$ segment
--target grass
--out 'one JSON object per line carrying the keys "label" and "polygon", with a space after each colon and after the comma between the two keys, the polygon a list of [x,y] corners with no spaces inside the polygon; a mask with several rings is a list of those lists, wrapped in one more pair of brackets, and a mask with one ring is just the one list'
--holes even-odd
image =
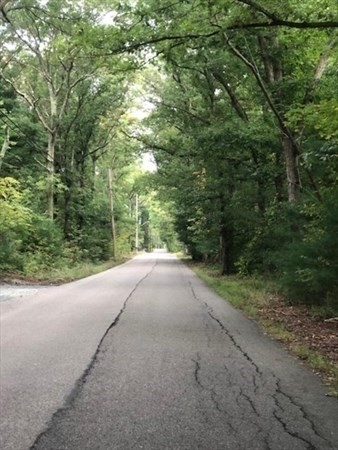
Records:
{"label": "grass", "polygon": [[269,294],[274,288],[272,282],[267,283],[255,278],[241,278],[234,276],[230,276],[224,277],[220,276],[216,268],[198,264],[189,264],[196,274],[211,287],[222,297],[230,302],[235,307],[245,312],[250,317],[255,319],[259,317],[259,311],[267,304]]}
{"label": "grass", "polygon": [[338,398],[338,366],[333,362],[319,352],[311,349],[306,345],[292,342],[290,346],[291,351],[308,364],[313,370],[316,374],[320,375],[324,375],[328,385],[330,386],[330,395]]}
{"label": "grass", "polygon": [[273,320],[260,319],[259,322],[267,333],[272,336],[276,339],[282,342],[287,343],[289,344],[293,342],[295,338],[292,332],[291,332],[287,329],[282,324],[272,321]]}
{"label": "grass", "polygon": [[[272,298],[277,292],[276,284],[272,281],[268,281],[255,278],[244,278],[237,276],[220,276],[218,268],[189,262],[185,261],[190,267],[203,281],[217,292],[221,297],[225,299],[236,308],[244,312],[246,316],[250,317],[258,322],[266,333],[284,344],[297,356],[311,367],[315,373],[323,375],[331,389],[330,395],[338,397],[338,366],[325,355],[313,350],[307,345],[299,342],[299,337],[294,333],[285,327],[282,323],[268,319],[263,314],[263,308],[268,305]],[[313,312],[316,317],[327,316],[327,310],[318,308]]]}
{"label": "grass", "polygon": [[76,280],[90,276],[109,269],[126,262],[129,258],[122,257],[115,260],[111,260],[99,263],[89,262],[84,262],[71,266],[73,267],[66,266],[41,270],[36,274],[27,275],[12,273],[3,275],[5,279],[10,282],[11,279],[19,280],[24,282],[35,283],[60,284]]}
{"label": "grass", "polygon": [[60,268],[52,270],[50,273],[43,273],[39,276],[42,277],[50,282],[59,282],[59,283],[72,281],[90,276],[96,274],[114,267],[123,263],[128,259],[122,257],[121,259],[111,260],[105,262],[99,263],[86,262],[86,263],[79,264],[73,267]]}

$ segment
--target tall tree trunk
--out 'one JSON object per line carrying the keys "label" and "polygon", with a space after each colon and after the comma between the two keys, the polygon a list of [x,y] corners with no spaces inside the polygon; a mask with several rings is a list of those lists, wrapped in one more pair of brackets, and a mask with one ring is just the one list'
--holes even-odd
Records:
{"label": "tall tree trunk", "polygon": [[116,240],[115,218],[114,207],[114,198],[113,193],[112,178],[112,171],[110,167],[108,170],[108,182],[109,192],[110,210],[111,230],[113,246],[112,256],[115,259],[117,255]]}
{"label": "tall tree trunk", "polygon": [[56,136],[56,132],[54,131],[48,134],[47,160],[47,166],[46,164],[47,172],[47,211],[50,218],[52,221],[54,218],[54,181],[55,169],[54,162],[55,154]]}
{"label": "tall tree trunk", "polygon": [[63,231],[64,237],[67,241],[70,235],[69,228],[70,230],[70,220],[71,216],[70,212],[71,198],[71,194],[69,190],[70,189],[66,189],[64,195],[64,208],[63,227]]}
{"label": "tall tree trunk", "polygon": [[[224,275],[230,275],[233,271],[233,249],[234,245],[233,241],[234,233],[232,219],[227,209],[227,205],[231,201],[235,188],[233,184],[227,184],[227,196],[225,196],[225,192],[221,189],[220,196],[220,211],[221,215],[220,226],[220,252],[221,274]],[[224,174],[220,170],[219,175],[220,179],[224,178]]]}
{"label": "tall tree trunk", "polygon": [[135,249],[136,253],[138,251],[139,243],[139,198],[138,194],[136,194],[135,199]]}
{"label": "tall tree trunk", "polygon": [[1,173],[1,169],[6,153],[10,146],[10,133],[9,128],[6,124],[4,130],[5,134],[3,143],[1,148],[0,155],[0,171]]}
{"label": "tall tree trunk", "polygon": [[93,154],[92,159],[92,192],[94,193],[96,189],[97,173],[97,159],[98,159],[95,154],[94,156]]}
{"label": "tall tree trunk", "polygon": [[233,231],[229,226],[223,225],[220,231],[220,241],[221,273],[223,275],[228,275],[232,273],[233,269]]}
{"label": "tall tree trunk", "polygon": [[281,162],[282,156],[280,151],[278,148],[275,153],[275,171],[274,175],[275,195],[276,201],[279,203],[283,201],[284,199],[283,186],[284,188],[284,175],[281,170],[282,160]]}
{"label": "tall tree trunk", "polygon": [[298,161],[298,149],[295,149],[293,143],[288,137],[283,134],[281,136],[281,143],[282,145],[286,168],[287,182],[288,198],[289,202],[297,202],[299,199],[301,186],[299,170]]}
{"label": "tall tree trunk", "polygon": [[[296,143],[296,139],[291,130],[287,127],[283,111],[278,111],[279,118],[280,140],[285,162],[288,198],[289,202],[298,202],[300,195],[301,183],[298,163],[299,149]],[[282,62],[278,55],[279,43],[275,29],[267,36],[260,35],[258,39],[265,71],[265,78],[268,84],[272,86],[282,81],[284,77]],[[282,93],[277,88],[273,95],[273,100],[276,102],[275,105],[282,103]]]}

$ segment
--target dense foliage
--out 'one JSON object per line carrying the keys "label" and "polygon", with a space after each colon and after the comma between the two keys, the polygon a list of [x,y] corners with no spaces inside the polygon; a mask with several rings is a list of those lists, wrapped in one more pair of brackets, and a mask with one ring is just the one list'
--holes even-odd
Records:
{"label": "dense foliage", "polygon": [[[177,235],[193,258],[220,263],[222,274],[275,276],[291,300],[336,305],[338,301],[338,245],[337,168],[338,126],[337,67],[338,57],[336,0],[324,0],[319,10],[317,2],[229,0],[171,2],[147,0],[116,2],[70,2],[4,1],[0,34],[3,51],[1,57],[0,114],[1,232],[0,257],[1,269],[33,272],[45,265],[90,259],[97,261],[137,247],[148,249],[165,242],[170,249],[178,249]],[[158,169],[155,174],[143,176],[136,163],[141,151],[153,153]],[[131,114],[141,97],[149,114],[141,123]]]}
{"label": "dense foliage", "polygon": [[334,2],[327,1],[319,13],[316,2],[297,3],[290,0],[279,5],[274,2],[228,1],[166,3],[163,7],[156,7],[153,1],[138,2],[139,40],[151,42],[153,52],[159,55],[155,63],[161,75],[144,74],[145,84],[150,90],[149,99],[156,107],[136,136],[145,146],[153,151],[158,167],[157,181],[163,197],[174,202],[177,232],[194,258],[221,262],[221,273],[257,274],[277,278],[291,300],[312,303],[329,303],[337,308],[338,269],[337,265],[338,249],[336,244],[338,210],[335,202],[337,177],[337,64],[338,60],[336,10]]}
{"label": "dense foliage", "polygon": [[[125,54],[103,58],[99,55],[93,55],[94,49],[90,42],[90,34],[96,27],[102,32],[109,27],[100,23],[106,14],[105,6],[72,2],[63,3],[58,1],[39,2],[29,1],[5,2],[0,33],[2,47],[0,97],[0,171],[1,176],[0,191],[1,212],[0,227],[0,270],[7,272],[20,272],[26,275],[37,275],[56,267],[72,266],[86,260],[96,262],[127,254],[137,248],[150,250],[153,244],[150,238],[150,216],[145,224],[144,214],[151,206],[143,184],[138,181],[142,176],[140,169],[140,145],[132,143],[123,133],[135,122],[132,112],[134,101],[132,97],[139,57]],[[164,245],[166,240],[165,232],[159,237],[156,224],[164,210],[153,214],[151,226],[158,245]],[[170,236],[173,228],[169,220]]]}

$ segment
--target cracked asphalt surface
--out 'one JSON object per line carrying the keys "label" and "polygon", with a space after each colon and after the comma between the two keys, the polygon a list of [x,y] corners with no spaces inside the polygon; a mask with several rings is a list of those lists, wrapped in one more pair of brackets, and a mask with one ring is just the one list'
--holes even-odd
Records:
{"label": "cracked asphalt surface", "polygon": [[325,395],[327,390],[312,373],[261,332],[255,323],[245,318],[204,285],[191,271],[173,256],[161,252],[138,257],[126,264],[87,279],[39,292],[27,300],[5,302],[1,307],[1,450],[37,449],[41,450],[76,449],[249,449],[293,450],[304,449],[338,449],[338,401]]}

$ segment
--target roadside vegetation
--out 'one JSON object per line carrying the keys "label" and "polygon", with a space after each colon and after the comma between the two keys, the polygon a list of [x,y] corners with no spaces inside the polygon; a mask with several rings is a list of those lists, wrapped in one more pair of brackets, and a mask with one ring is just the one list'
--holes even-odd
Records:
{"label": "roadside vegetation", "polygon": [[[33,284],[31,285],[41,284],[56,285],[73,281],[87,277],[104,271],[122,264],[128,260],[128,257],[123,258],[111,259],[107,261],[99,263],[81,261],[72,266],[64,265],[66,266],[61,267],[54,266],[49,269],[38,266],[38,270],[34,273],[20,272],[2,272],[0,282],[19,285],[22,284]],[[70,261],[66,261],[68,265]]]}

